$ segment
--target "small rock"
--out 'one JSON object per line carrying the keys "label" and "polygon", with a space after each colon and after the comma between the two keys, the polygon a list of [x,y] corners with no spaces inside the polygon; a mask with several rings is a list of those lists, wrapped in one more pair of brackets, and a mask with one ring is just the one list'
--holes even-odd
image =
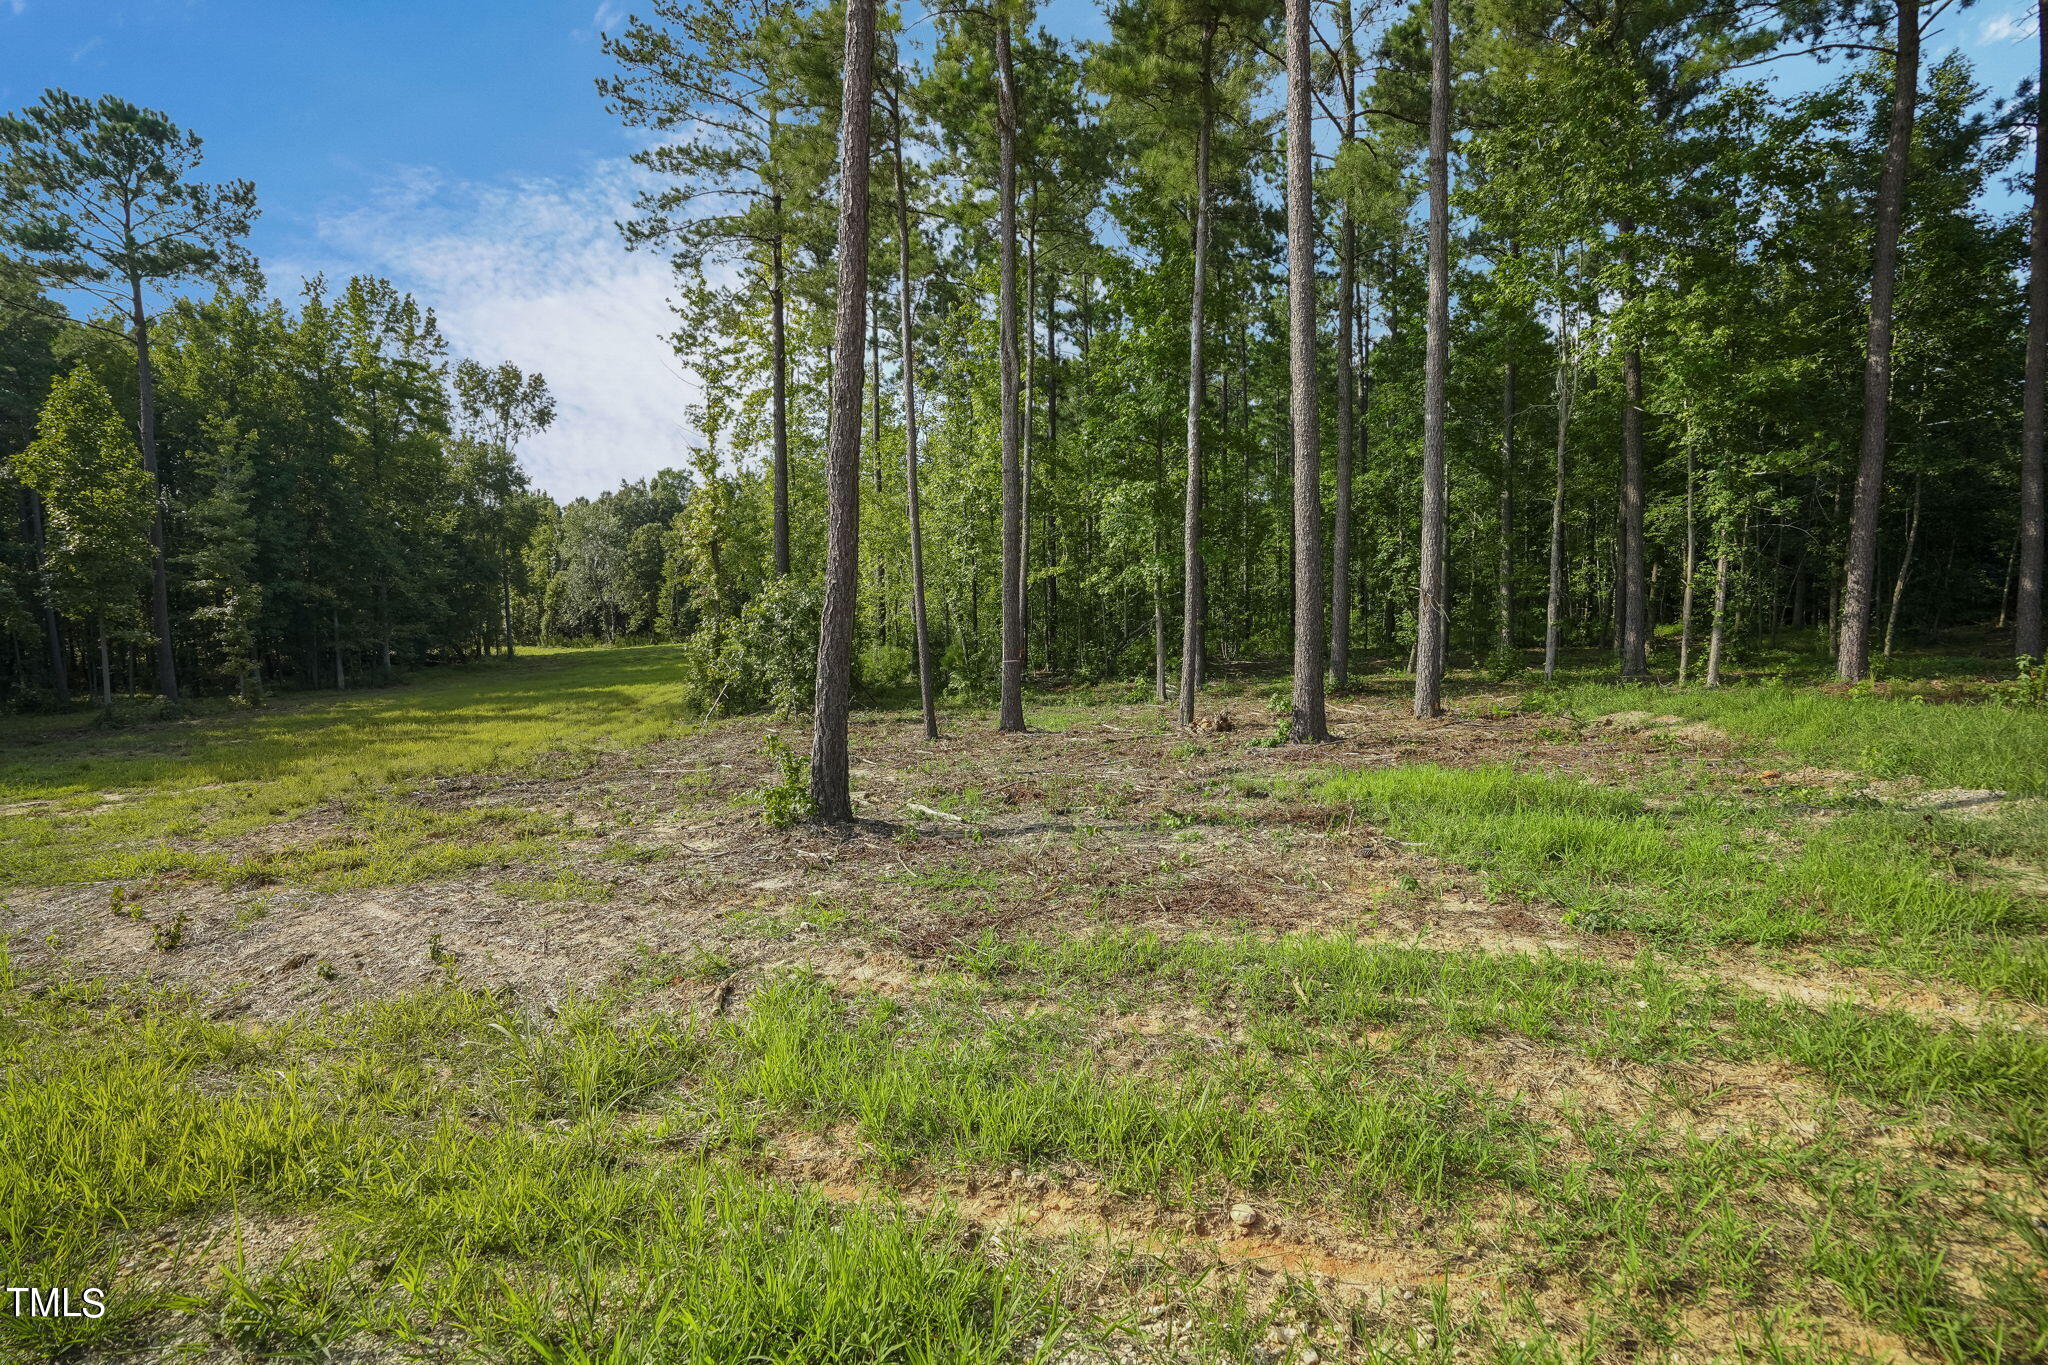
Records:
{"label": "small rock", "polygon": [[1320,1365],[1321,1357],[1318,1351],[1313,1348],[1308,1348],[1303,1350],[1297,1358],[1299,1365]]}
{"label": "small rock", "polygon": [[1260,1222],[1260,1213],[1249,1204],[1240,1203],[1233,1206],[1229,1212],[1230,1221],[1238,1227],[1247,1228],[1255,1226]]}

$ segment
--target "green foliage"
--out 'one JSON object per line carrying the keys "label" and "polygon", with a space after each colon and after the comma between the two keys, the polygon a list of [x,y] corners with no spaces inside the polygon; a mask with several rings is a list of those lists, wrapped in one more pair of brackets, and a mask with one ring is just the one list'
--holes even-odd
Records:
{"label": "green foliage", "polygon": [[814,812],[810,794],[808,762],[789,749],[779,733],[770,731],[764,743],[764,748],[775,768],[778,778],[757,792],[765,822],[773,829],[786,829],[810,819]]}
{"label": "green foliage", "polygon": [[43,407],[36,440],[12,460],[16,476],[42,499],[47,528],[43,564],[51,600],[66,614],[97,621],[104,627],[132,627],[140,623],[139,594],[149,570],[153,486],[126,425],[99,380],[82,364],[56,383]]}
{"label": "green foliage", "polygon": [[785,718],[809,709],[815,685],[817,640],[822,599],[817,587],[790,579],[771,579],[732,617],[707,617],[683,644],[680,665],[684,705],[699,715],[712,716],[766,711]]}
{"label": "green foliage", "polygon": [[2048,709],[2048,661],[2025,658],[2017,660],[2017,675],[2014,680],[1995,689],[1992,698],[1997,705],[2014,708]]}

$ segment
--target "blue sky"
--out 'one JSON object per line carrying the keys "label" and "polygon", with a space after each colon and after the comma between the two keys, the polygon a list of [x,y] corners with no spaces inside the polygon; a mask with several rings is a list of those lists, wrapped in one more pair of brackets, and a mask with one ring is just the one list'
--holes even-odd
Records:
{"label": "blue sky", "polygon": [[[523,452],[537,483],[560,498],[591,493],[682,460],[691,387],[662,338],[670,326],[666,264],[624,251],[612,223],[628,212],[636,178],[627,159],[638,144],[605,113],[592,84],[607,68],[599,37],[631,8],[629,0],[0,0],[0,109],[19,107],[52,85],[90,96],[110,91],[163,110],[205,139],[210,175],[255,180],[264,212],[251,242],[279,292],[309,274],[383,273],[436,308],[456,349],[487,361],[506,359],[546,372],[561,401],[558,424]],[[2033,63],[2031,0],[1984,0],[1971,10],[1946,14],[1928,56],[1962,45],[1993,89],[2008,92]],[[1101,30],[1100,7],[1087,0],[1050,0],[1042,15],[1056,33],[1091,36]],[[1785,62],[1775,74],[1801,84],[1813,74]]]}

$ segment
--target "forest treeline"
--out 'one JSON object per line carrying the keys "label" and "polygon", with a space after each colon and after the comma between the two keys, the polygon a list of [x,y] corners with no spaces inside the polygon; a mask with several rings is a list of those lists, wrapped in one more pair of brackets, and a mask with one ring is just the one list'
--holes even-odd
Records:
{"label": "forest treeline", "polygon": [[0,241],[0,392],[0,674],[9,700],[26,701],[228,690],[253,699],[270,683],[338,687],[389,678],[397,668],[506,646],[524,547],[554,505],[531,491],[515,457],[519,438],[551,422],[554,405],[540,376],[451,356],[431,311],[383,279],[311,280],[291,300],[274,299],[241,243],[258,208],[249,183],[201,181],[199,140],[159,115],[112,96],[91,101],[55,92],[0,124]]}
{"label": "forest treeline", "polygon": [[[1013,2],[900,15],[863,0],[651,0],[609,38],[599,98],[646,142],[649,183],[626,239],[675,263],[677,353],[702,382],[688,467],[563,507],[526,489],[515,450],[553,411],[538,377],[450,361],[427,312],[379,280],[269,300],[236,247],[254,191],[196,181],[197,142],[147,111],[53,94],[0,126],[9,243],[0,441],[12,482],[1,615],[17,694],[96,668],[102,634],[142,685],[242,686],[256,673],[314,686],[535,640],[685,639],[684,681],[704,706],[807,705],[819,679],[909,680],[994,702],[1017,729],[1026,674],[1142,678],[1190,718],[1205,669],[1294,655],[1297,737],[1320,732],[1320,691],[1367,656],[1406,662],[1427,711],[1446,656],[1533,670],[1574,646],[1610,649],[1622,676],[1715,680],[1727,655],[1761,641],[1810,640],[1853,681],[1897,645],[1958,624],[1999,628],[2019,655],[2041,654],[2041,240],[2021,202],[2039,187],[2038,92],[1987,90],[1960,54],[1921,59],[1946,7],[1698,0],[1376,6],[1363,0],[1121,0],[1099,42],[1059,38]],[[189,219],[189,251],[95,240],[65,148],[117,128],[154,143],[136,182]],[[122,572],[66,567],[63,480],[118,466],[116,423],[147,477],[91,514],[128,519]],[[103,288],[114,313],[61,319],[50,288]]]}

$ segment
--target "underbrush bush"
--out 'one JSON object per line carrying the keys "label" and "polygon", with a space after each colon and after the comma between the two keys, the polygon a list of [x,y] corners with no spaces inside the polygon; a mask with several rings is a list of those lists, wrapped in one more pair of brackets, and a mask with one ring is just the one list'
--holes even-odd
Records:
{"label": "underbrush bush", "polygon": [[2017,674],[2014,680],[1994,686],[1990,692],[1991,701],[2002,707],[2048,710],[2048,661],[2022,657],[2017,662]]}
{"label": "underbrush bush", "polygon": [[779,734],[771,731],[766,738],[764,748],[776,768],[778,779],[758,791],[764,820],[771,828],[786,829],[810,819],[816,812],[810,795],[808,762],[789,749]]}
{"label": "underbrush bush", "polygon": [[856,686],[864,693],[873,694],[899,687],[914,680],[914,661],[911,651],[901,646],[882,643],[870,643],[858,651],[855,661],[854,673]]}
{"label": "underbrush bush", "polygon": [[109,705],[101,709],[92,723],[99,728],[125,728],[130,726],[162,723],[185,718],[188,713],[180,703],[167,698],[154,697],[141,699],[117,698]]}
{"label": "underbrush bush", "polygon": [[976,706],[994,704],[1000,691],[999,664],[996,652],[977,645],[970,648],[956,641],[947,646],[939,660],[943,678],[942,691],[944,699],[951,704]]}
{"label": "underbrush bush", "polygon": [[704,716],[769,711],[786,717],[810,708],[813,699],[821,604],[819,590],[785,578],[770,581],[734,618],[705,620],[684,644],[680,668],[685,709]]}

